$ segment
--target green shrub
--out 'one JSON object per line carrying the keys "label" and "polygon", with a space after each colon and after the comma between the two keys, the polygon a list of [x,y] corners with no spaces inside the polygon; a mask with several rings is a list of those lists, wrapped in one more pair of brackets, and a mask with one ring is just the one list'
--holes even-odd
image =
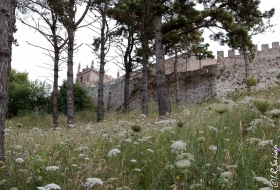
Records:
{"label": "green shrub", "polygon": [[[89,110],[96,111],[96,106],[93,101],[88,92],[85,88],[77,83],[75,83],[73,88],[74,104],[75,111],[78,112],[84,110]],[[67,81],[64,80],[62,85],[60,87],[58,94],[58,106],[59,112],[66,114],[67,112]]]}
{"label": "green shrub", "polygon": [[24,72],[19,72],[15,70],[11,70],[10,76],[9,87],[9,96],[8,111],[7,113],[8,117],[18,116],[19,115],[24,114],[35,111],[44,112],[48,111],[51,103],[50,92],[51,87],[48,83],[42,82],[38,80],[33,81],[29,81],[28,77],[28,73]]}

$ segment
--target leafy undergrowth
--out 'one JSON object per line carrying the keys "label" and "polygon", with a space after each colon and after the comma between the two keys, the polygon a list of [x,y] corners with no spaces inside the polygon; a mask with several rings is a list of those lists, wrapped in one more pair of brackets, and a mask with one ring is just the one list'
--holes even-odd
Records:
{"label": "leafy undergrowth", "polygon": [[[7,121],[5,138],[6,160],[1,167],[0,176],[0,189],[60,189],[70,190],[89,189],[130,189],[134,190],[147,189],[159,190],[174,189],[180,190],[185,189],[271,189],[278,181],[277,168],[278,170],[278,149],[280,134],[279,108],[280,104],[280,88],[255,93],[252,99],[242,95],[208,102],[200,105],[187,105],[173,106],[173,114],[158,122],[157,112],[153,112],[148,116],[141,115],[138,110],[125,115],[118,113],[107,114],[104,122],[100,123],[90,122],[90,114],[83,113],[76,117],[76,127],[68,131],[64,125],[55,130],[51,128],[51,117],[33,114],[29,117],[15,118]],[[65,116],[60,116],[60,123],[65,123]],[[266,112],[262,113],[259,109],[263,110],[267,104]]]}

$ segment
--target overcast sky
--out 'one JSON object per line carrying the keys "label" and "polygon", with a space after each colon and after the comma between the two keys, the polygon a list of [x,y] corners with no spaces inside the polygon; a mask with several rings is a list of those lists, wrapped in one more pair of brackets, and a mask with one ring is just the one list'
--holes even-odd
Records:
{"label": "overcast sky", "polygon": [[[48,42],[38,33],[26,26],[17,21],[16,25],[18,29],[14,36],[18,40],[19,46],[13,46],[12,64],[12,68],[13,68],[19,71],[25,71],[29,73],[29,77],[32,81],[38,79],[43,81],[47,79],[47,83],[52,83],[52,72],[49,70],[40,67],[49,67],[44,64],[52,64],[52,60],[43,53],[47,53],[41,49],[32,46],[27,44],[27,41],[31,43],[45,47],[49,47]],[[76,44],[84,44],[80,47],[78,51],[74,56],[74,75],[76,75],[77,71],[78,64],[81,63],[81,67],[84,68],[88,65],[90,66],[92,60],[96,61],[95,62],[95,67],[97,67],[97,57],[92,53],[91,49],[87,46],[85,44],[91,44],[93,40],[92,39],[93,34],[91,30],[84,28],[78,30],[76,34]],[[269,32],[260,35],[254,36],[253,41],[254,43],[258,44],[258,49],[260,50],[262,44],[269,44],[270,49],[272,42],[280,42],[280,23],[278,24],[280,16],[280,5],[279,0],[261,0],[260,10],[268,10],[272,8],[276,8],[274,17],[271,19],[271,23],[277,24],[272,30],[275,32]],[[228,48],[225,46],[221,46],[216,42],[211,41],[209,38],[209,32],[205,31],[205,42],[210,44],[209,50],[212,51],[215,56],[217,51],[224,50],[225,52],[226,57]],[[112,63],[108,63],[106,66],[106,74],[116,77],[118,72],[119,68]],[[61,65],[65,69],[59,73],[59,84],[62,80],[67,78],[66,64]]]}

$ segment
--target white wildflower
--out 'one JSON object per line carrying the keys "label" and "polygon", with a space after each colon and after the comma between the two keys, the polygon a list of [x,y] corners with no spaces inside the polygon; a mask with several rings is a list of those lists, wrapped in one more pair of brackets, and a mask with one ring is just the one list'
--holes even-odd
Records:
{"label": "white wildflower", "polygon": [[266,140],[262,141],[257,145],[260,146],[264,147],[266,145],[274,143],[273,142],[273,140]]}
{"label": "white wildflower", "polygon": [[171,153],[176,153],[177,154],[182,152],[186,150],[186,143],[185,143],[181,141],[176,141],[170,146],[172,150],[171,149]]}
{"label": "white wildflower", "polygon": [[68,128],[74,128],[76,126],[73,124],[67,124]]}
{"label": "white wildflower", "polygon": [[146,118],[146,115],[144,114],[142,114],[138,117],[142,118]]}
{"label": "white wildflower", "polygon": [[273,117],[279,117],[280,115],[280,110],[278,109],[274,109],[270,111],[269,114]]}
{"label": "white wildflower", "polygon": [[172,127],[165,127],[161,128],[160,132],[171,131],[172,129]]}
{"label": "white wildflower", "polygon": [[170,169],[170,170],[174,169],[174,165],[172,164],[168,161],[165,166],[164,169]]}
{"label": "white wildflower", "polygon": [[25,160],[21,158],[17,158],[15,161],[18,163],[23,163],[24,161]]}
{"label": "white wildflower", "polygon": [[196,140],[199,142],[205,142],[205,137],[200,137]]}
{"label": "white wildflower", "polygon": [[46,188],[44,187],[37,187],[37,189],[42,190],[46,190]]}
{"label": "white wildflower", "polygon": [[55,166],[48,166],[47,168],[46,166],[46,171],[54,171],[59,169],[59,167]]}
{"label": "white wildflower", "polygon": [[94,186],[96,184],[103,185],[103,181],[101,179],[97,178],[88,178],[86,181],[85,186],[90,187],[90,188]]}
{"label": "white wildflower", "polygon": [[50,183],[52,184],[48,184],[47,186],[44,187],[48,190],[55,189],[61,189],[61,187],[54,183]]}
{"label": "white wildflower", "polygon": [[115,148],[109,151],[107,156],[110,157],[115,156],[119,153],[121,153],[121,151],[119,149]]}
{"label": "white wildflower", "polygon": [[261,142],[261,139],[255,138],[251,138],[246,140],[251,144],[257,144]]}
{"label": "white wildflower", "polygon": [[83,154],[79,154],[78,157],[84,157],[86,155]]}
{"label": "white wildflower", "polygon": [[77,167],[77,164],[72,164],[73,167]]}
{"label": "white wildflower", "polygon": [[150,149],[146,149],[150,152],[153,153],[154,151]]}
{"label": "white wildflower", "polygon": [[136,163],[137,161],[138,160],[132,159],[131,162]]}
{"label": "white wildflower", "polygon": [[221,177],[226,178],[230,177],[234,174],[232,172],[228,171],[224,172],[222,172],[221,175]]}
{"label": "white wildflower", "polygon": [[189,160],[183,159],[185,160],[180,160],[175,163],[176,166],[181,169],[185,169],[191,165],[191,162]]}
{"label": "white wildflower", "polygon": [[132,142],[131,138],[126,138],[128,139],[124,139],[124,142]]}
{"label": "white wildflower", "polygon": [[201,189],[202,188],[202,184],[192,184],[190,187],[191,190],[196,189]]}
{"label": "white wildflower", "polygon": [[245,102],[247,103],[252,102],[253,98],[248,96],[247,95],[244,99]]}
{"label": "white wildflower", "polygon": [[271,185],[270,181],[266,179],[263,177],[253,177],[254,179],[258,181],[263,183],[263,184],[271,186]]}
{"label": "white wildflower", "polygon": [[188,109],[184,109],[182,112],[184,115],[189,116],[190,115],[190,111]]}
{"label": "white wildflower", "polygon": [[210,126],[208,126],[208,129],[215,132],[218,132],[218,129],[214,127]]}
{"label": "white wildflower", "polygon": [[187,160],[194,161],[194,156],[192,154],[188,153],[183,153],[179,155],[176,157],[176,160],[182,160],[186,159]]}
{"label": "white wildflower", "polygon": [[18,149],[16,150],[22,149],[22,146],[16,145],[18,146],[14,146],[14,149]]}
{"label": "white wildflower", "polygon": [[4,179],[0,181],[0,185],[7,183],[6,182],[6,180]]}
{"label": "white wildflower", "polygon": [[88,130],[92,129],[91,128],[91,125],[89,124],[87,124],[85,129]]}
{"label": "white wildflower", "polygon": [[60,189],[62,188],[58,185],[54,183],[50,183],[52,184],[48,184],[47,186],[43,187],[37,187],[37,189],[42,190],[49,190],[56,189]]}
{"label": "white wildflower", "polygon": [[212,145],[208,147],[211,151],[217,151],[217,147],[218,146]]}
{"label": "white wildflower", "polygon": [[232,170],[237,168],[237,165],[226,165],[227,170]]}
{"label": "white wildflower", "polygon": [[133,170],[140,172],[141,170],[142,169],[136,168]]}
{"label": "white wildflower", "polygon": [[172,124],[176,123],[176,120],[162,120],[154,123],[157,124],[169,124],[167,125]]}

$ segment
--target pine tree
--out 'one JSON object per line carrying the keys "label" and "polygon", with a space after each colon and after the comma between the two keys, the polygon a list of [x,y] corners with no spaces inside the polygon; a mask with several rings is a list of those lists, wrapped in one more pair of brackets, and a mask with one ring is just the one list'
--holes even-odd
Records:
{"label": "pine tree", "polygon": [[89,9],[91,4],[91,0],[86,1],[86,7],[83,12],[82,16],[76,21],[75,16],[76,16],[77,6],[85,1],[75,0],[64,1],[62,0],[48,0],[48,1],[52,7],[53,7],[55,12],[59,15],[59,20],[63,25],[66,28],[68,36],[68,44],[67,42],[68,48],[67,69],[67,126],[69,127],[74,124],[74,108],[73,87],[73,63],[74,45],[75,33],[78,27],[81,23],[85,17]]}
{"label": "pine tree", "polygon": [[5,123],[6,117],[6,113],[8,102],[8,90],[9,78],[11,67],[12,45],[13,41],[14,41],[13,37],[13,33],[15,29],[15,12],[17,1],[15,0],[0,0],[0,29],[1,27],[0,36],[0,91],[0,161],[4,162],[5,158],[4,143]]}

